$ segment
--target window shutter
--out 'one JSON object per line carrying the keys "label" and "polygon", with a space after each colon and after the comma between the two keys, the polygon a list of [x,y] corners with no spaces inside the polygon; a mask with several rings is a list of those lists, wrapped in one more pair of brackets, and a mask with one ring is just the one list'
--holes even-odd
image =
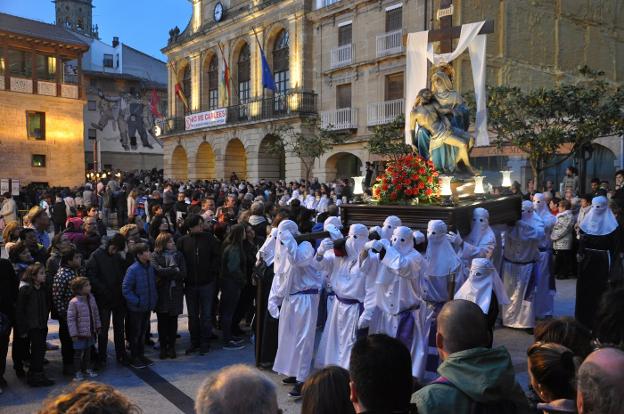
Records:
{"label": "window shutter", "polygon": [[386,33],[402,29],[402,7],[399,7],[392,10],[388,10],[386,13]]}
{"label": "window shutter", "polygon": [[350,84],[338,85],[336,88],[336,109],[347,108],[351,108],[351,84]]}

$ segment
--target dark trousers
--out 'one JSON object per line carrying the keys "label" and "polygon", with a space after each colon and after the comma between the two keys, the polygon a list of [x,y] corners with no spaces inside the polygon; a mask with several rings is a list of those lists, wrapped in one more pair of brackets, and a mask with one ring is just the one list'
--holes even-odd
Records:
{"label": "dark trousers", "polygon": [[241,292],[241,285],[232,279],[223,278],[225,279],[220,279],[221,297],[221,307],[220,305],[221,316],[220,320],[223,336],[224,343],[228,343],[232,338],[232,324],[234,313],[237,307]]}
{"label": "dark trousers", "polygon": [[185,292],[188,314],[188,324],[192,347],[209,346],[209,341],[212,331],[212,308],[216,287],[216,281],[200,286],[187,286]]}
{"label": "dark trousers", "polygon": [[144,345],[147,328],[149,321],[150,312],[138,312],[128,311],[127,318],[129,329],[129,339],[131,356],[133,359],[144,355]]}
{"label": "dark trousers", "polygon": [[256,286],[254,286],[250,283],[248,283],[242,288],[236,309],[233,318],[232,325],[236,332],[236,326],[237,328],[243,318],[247,318],[248,323],[253,319],[255,325],[255,318],[250,318],[249,316],[250,312],[253,316],[255,309],[253,309],[254,299],[256,295]]}
{"label": "dark trousers", "polygon": [[122,358],[125,354],[125,350],[124,341],[125,337],[124,332],[124,322],[127,311],[123,304],[115,307],[109,307],[105,306],[99,307],[99,312],[102,326],[98,340],[98,359],[103,361],[106,360],[107,354],[108,337],[111,320],[112,318],[113,326],[113,331],[115,348],[116,358]]}
{"label": "dark trousers", "polygon": [[30,346],[31,354],[29,374],[43,372],[43,366],[46,349],[46,340],[48,329],[46,328],[41,328],[39,329],[30,329],[28,332],[28,341]]}
{"label": "dark trousers", "polygon": [[64,366],[73,367],[74,361],[74,355],[73,342],[71,337],[69,333],[67,322],[65,319],[61,318],[59,320],[59,338],[61,343],[61,347],[62,361]]}
{"label": "dark trousers", "polygon": [[54,226],[54,230],[55,234],[57,234],[65,230],[66,226],[65,227],[65,223],[56,223],[55,221]]}
{"label": "dark trousers", "polygon": [[576,264],[576,260],[575,255],[573,250],[554,250],[553,252],[555,260],[555,275],[561,277],[571,277],[575,276]]}
{"label": "dark trousers", "polygon": [[162,349],[171,349],[175,347],[175,343],[177,331],[177,323],[178,315],[171,315],[167,313],[157,313],[159,342]]}
{"label": "dark trousers", "polygon": [[27,357],[27,344],[25,338],[18,338],[15,334],[15,329],[9,328],[5,334],[0,336],[0,378],[2,378],[5,372],[11,333],[13,330],[12,354],[13,366],[15,370],[23,369],[23,362]]}
{"label": "dark trousers", "polygon": [[256,364],[272,364],[275,358],[277,347],[278,325],[278,320],[271,317],[267,310],[268,299],[274,275],[273,266],[271,265],[266,270],[263,278],[258,281],[256,303]]}
{"label": "dark trousers", "polygon": [[90,367],[91,351],[91,347],[89,346],[84,349],[76,350],[74,351],[75,359],[75,372],[84,372]]}

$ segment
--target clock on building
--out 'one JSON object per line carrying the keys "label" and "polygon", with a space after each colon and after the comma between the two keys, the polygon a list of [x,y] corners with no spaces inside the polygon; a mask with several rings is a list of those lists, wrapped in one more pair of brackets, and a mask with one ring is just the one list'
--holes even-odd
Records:
{"label": "clock on building", "polygon": [[214,8],[214,14],[213,14],[215,22],[219,22],[222,20],[224,12],[223,4],[221,2],[217,2]]}

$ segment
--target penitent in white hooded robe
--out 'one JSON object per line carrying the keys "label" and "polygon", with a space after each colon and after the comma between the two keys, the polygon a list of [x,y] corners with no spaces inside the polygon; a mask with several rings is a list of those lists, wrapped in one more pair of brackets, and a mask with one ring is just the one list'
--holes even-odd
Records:
{"label": "penitent in white hooded robe", "polygon": [[461,252],[461,256],[467,271],[470,267],[472,260],[476,258],[485,258],[490,259],[492,256],[496,247],[496,237],[489,225],[489,213],[486,209],[478,207],[473,210],[471,226],[471,232],[464,238]]}
{"label": "penitent in white hooded robe", "polygon": [[[323,223],[323,231],[330,232],[330,240],[336,240],[343,237],[341,231],[343,227],[340,217],[336,216],[328,216]],[[325,291],[327,295],[326,308],[327,315],[330,314],[335,301],[335,297],[329,278],[329,273],[321,268],[320,275],[323,283],[322,287]],[[330,252],[326,252],[326,254],[330,254]]]}
{"label": "penitent in white hooded robe", "polygon": [[[314,345],[319,299],[319,290],[321,286],[320,275],[313,265],[314,255],[314,250],[311,244],[307,241],[298,245],[293,236],[298,232],[296,224],[288,219],[279,223],[275,254],[274,267],[275,277],[280,279],[278,291],[270,294],[268,304],[268,310],[272,317],[279,317],[278,340],[278,347],[273,368],[277,372],[284,375],[294,377],[300,382],[304,382],[310,372],[314,349]],[[281,304],[281,310],[277,309]]]}
{"label": "penitent in white hooded robe", "polygon": [[375,279],[378,263],[377,256],[365,250],[365,245],[368,241],[368,228],[361,224],[352,224],[345,245],[347,255],[341,257],[335,256],[333,250],[325,252],[320,261],[315,259],[320,271],[329,275],[328,279],[334,293],[334,303],[328,314],[315,359],[315,366],[320,367],[335,365],[348,369],[351,350],[357,338],[359,320],[365,309],[373,310],[375,303]]}
{"label": "penitent in white hooded robe", "polygon": [[376,293],[376,306],[380,312],[375,333],[383,333],[401,340],[410,351],[412,359],[412,375],[422,381],[424,377],[427,355],[431,313],[426,304],[421,298],[420,288],[422,275],[425,264],[422,255],[414,249],[414,237],[412,232],[408,227],[400,226],[393,231],[390,245],[385,246],[385,250],[378,274]]}
{"label": "penitent in white hooded robe", "polygon": [[468,278],[455,295],[454,299],[461,299],[468,300],[476,304],[480,307],[484,314],[488,315],[493,294],[495,295],[499,305],[508,304],[510,302],[504,289],[504,287],[499,275],[491,261],[485,258],[475,258],[472,262]]}
{"label": "penitent in white hooded robe", "polygon": [[556,218],[550,211],[542,193],[536,193],[533,198],[534,215],[542,221],[544,228],[544,236],[540,242],[539,247],[539,257],[536,263],[536,282],[535,305],[535,317],[541,319],[553,315],[554,309],[555,284],[551,270],[553,257],[551,235],[552,230],[556,222]]}
{"label": "penitent in white hooded robe", "polygon": [[505,290],[510,300],[510,304],[502,306],[502,321],[504,326],[515,328],[533,328],[535,324],[535,290],[536,284],[534,268],[539,257],[539,246],[544,236],[543,222],[534,216],[532,202],[523,200],[522,207],[522,218],[505,233],[504,254],[502,266],[502,276]]}

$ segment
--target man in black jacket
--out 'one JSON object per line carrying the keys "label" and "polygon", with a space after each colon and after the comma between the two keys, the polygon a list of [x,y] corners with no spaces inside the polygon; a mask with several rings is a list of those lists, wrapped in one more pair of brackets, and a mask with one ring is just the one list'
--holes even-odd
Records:
{"label": "man in black jacket", "polygon": [[191,347],[185,352],[189,354],[199,352],[201,356],[209,351],[209,341],[212,331],[212,307],[215,294],[218,272],[220,265],[220,248],[218,240],[210,233],[203,230],[203,218],[198,215],[190,215],[185,222],[185,227],[189,233],[178,240],[177,248],[184,256],[187,267],[187,275],[185,279],[185,293],[188,311],[188,323],[191,340]]}
{"label": "man in black jacket", "polygon": [[124,346],[124,321],[126,314],[126,307],[121,288],[125,272],[124,262],[119,252],[124,251],[126,243],[124,237],[117,232],[109,242],[95,251],[87,262],[86,267],[86,274],[91,283],[98,307],[102,326],[98,339],[98,363],[102,366],[106,364],[108,334],[112,315],[116,357],[118,362],[124,364],[128,361]]}
{"label": "man in black jacket", "polygon": [[[3,376],[6,368],[6,361],[8,350],[9,340],[12,328],[15,326],[15,310],[17,299],[19,282],[12,265],[10,261],[6,259],[0,259],[0,314],[2,314],[0,322],[0,394],[7,385],[6,381]],[[20,351],[16,348],[20,346],[20,341],[16,341],[16,336],[14,333],[13,349],[12,356],[13,354],[14,368],[17,370],[22,370],[21,365],[21,361],[19,361]]]}

